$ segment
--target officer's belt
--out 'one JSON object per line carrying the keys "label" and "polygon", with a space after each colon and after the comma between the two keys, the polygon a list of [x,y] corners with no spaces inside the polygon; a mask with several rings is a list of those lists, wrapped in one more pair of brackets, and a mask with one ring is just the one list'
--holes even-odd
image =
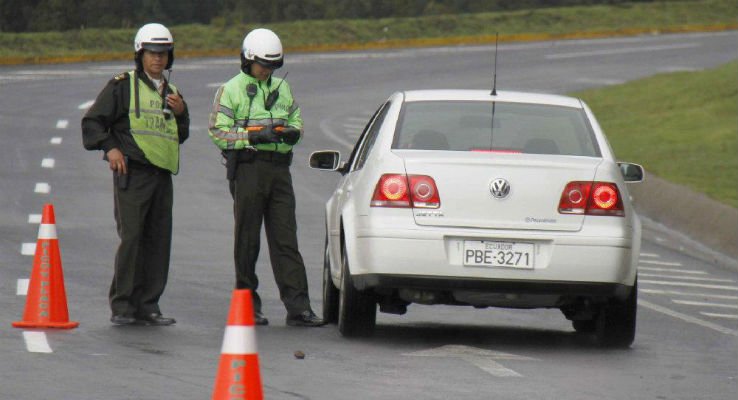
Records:
{"label": "officer's belt", "polygon": [[291,165],[293,157],[293,152],[281,153],[273,151],[261,151],[245,149],[243,150],[234,150],[236,154],[236,159],[238,163],[250,163],[256,161],[265,161],[280,165]]}

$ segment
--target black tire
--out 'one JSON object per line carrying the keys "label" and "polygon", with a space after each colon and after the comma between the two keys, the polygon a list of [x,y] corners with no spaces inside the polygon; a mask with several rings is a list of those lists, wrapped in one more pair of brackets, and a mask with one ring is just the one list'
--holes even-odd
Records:
{"label": "black tire", "polygon": [[634,342],[636,327],[637,305],[637,279],[627,299],[623,301],[613,300],[607,305],[603,307],[597,320],[596,335],[599,344],[605,347],[620,348],[628,348]]}
{"label": "black tire", "polygon": [[597,319],[593,319],[591,320],[573,320],[572,325],[576,332],[584,334],[590,334],[595,332],[597,327]]}
{"label": "black tire", "polygon": [[338,322],[339,302],[339,291],[335,286],[331,278],[329,252],[327,235],[326,234],[322,285],[323,289],[323,318],[326,323],[334,324]]}
{"label": "black tire", "polygon": [[376,322],[376,303],[373,298],[366,294],[357,290],[353,284],[350,273],[348,259],[346,253],[345,244],[342,244],[341,286],[339,292],[339,304],[338,327],[341,334],[346,337],[352,337],[369,336],[373,333]]}

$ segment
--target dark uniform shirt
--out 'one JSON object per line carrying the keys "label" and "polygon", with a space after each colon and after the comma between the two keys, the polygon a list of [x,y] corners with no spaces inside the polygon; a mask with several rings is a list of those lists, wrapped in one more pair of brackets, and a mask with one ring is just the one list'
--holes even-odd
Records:
{"label": "dark uniform shirt", "polygon": [[[130,132],[129,109],[131,92],[129,78],[129,73],[122,73],[109,81],[105,87],[100,93],[94,103],[82,119],[83,144],[86,150],[102,150],[105,154],[113,148],[117,148],[131,160],[144,164],[150,164],[146,159],[143,152],[135,142]],[[185,102],[185,110],[180,116],[176,116],[179,140],[180,145],[189,137],[189,116],[188,109]],[[139,79],[152,89],[156,90],[154,85],[145,73],[139,73]]]}

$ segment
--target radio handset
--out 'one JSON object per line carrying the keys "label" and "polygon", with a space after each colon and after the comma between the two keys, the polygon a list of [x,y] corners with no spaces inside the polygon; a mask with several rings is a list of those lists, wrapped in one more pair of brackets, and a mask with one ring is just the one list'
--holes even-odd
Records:
{"label": "radio handset", "polygon": [[168,105],[167,100],[169,93],[169,84],[172,70],[169,68],[167,78],[164,83],[164,87],[162,91],[162,95],[163,105],[162,112],[166,120],[170,119],[172,115],[172,112]]}
{"label": "radio handset", "polygon": [[279,97],[279,88],[285,80],[288,73],[287,71],[284,76],[277,87],[276,87],[274,91],[270,92],[265,101],[265,108],[268,112],[271,109],[278,99]]}

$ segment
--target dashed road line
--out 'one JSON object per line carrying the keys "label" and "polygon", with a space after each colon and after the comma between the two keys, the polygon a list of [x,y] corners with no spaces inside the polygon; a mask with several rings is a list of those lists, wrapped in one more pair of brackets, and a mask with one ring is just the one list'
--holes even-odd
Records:
{"label": "dashed road line", "polygon": [[35,243],[22,243],[21,249],[21,253],[22,255],[31,256],[35,255],[36,245],[38,245],[34,242]]}
{"label": "dashed road line", "polygon": [[29,279],[18,279],[17,282],[16,295],[21,296],[25,296],[27,295],[30,281]]}
{"label": "dashed road line", "polygon": [[55,164],[55,159],[51,158],[45,158],[42,160],[41,167],[44,168],[50,169],[54,168]]}
{"label": "dashed road line", "polygon": [[78,108],[80,110],[85,110],[89,108],[93,105],[95,101],[94,100],[90,100],[86,102],[79,105]]}
{"label": "dashed road line", "polygon": [[698,270],[671,269],[670,268],[648,267],[644,267],[640,266],[639,270],[655,272],[666,272],[681,273],[688,274],[705,275],[709,274],[707,272]]}
{"label": "dashed road line", "polygon": [[62,119],[63,120],[58,120],[56,126],[57,129],[67,129],[69,122],[68,120]]}
{"label": "dashed road line", "polygon": [[50,191],[50,186],[48,183],[40,182],[41,183],[36,183],[34,191],[35,193],[44,194],[48,194]]}
{"label": "dashed road line", "polygon": [[738,320],[738,315],[730,314],[713,313],[709,312],[705,312],[701,311],[700,314],[710,317],[716,318],[731,319]]}
{"label": "dashed road line", "polygon": [[694,283],[683,282],[669,281],[663,281],[641,280],[639,278],[639,283],[654,285],[676,286],[687,287],[710,289],[725,290],[738,291],[738,286],[715,285]]}
{"label": "dashed road line", "polygon": [[672,303],[673,302],[677,304],[697,306],[708,307],[726,308],[731,309],[738,309],[738,305],[728,304],[717,303],[703,302],[683,300],[672,299]]}
{"label": "dashed road line", "polygon": [[655,258],[660,258],[660,256],[659,254],[651,253],[640,253],[640,257]]}
{"label": "dashed road line", "polygon": [[639,276],[653,278],[677,279],[681,280],[692,281],[717,282],[728,283],[734,283],[735,281],[731,279],[713,278],[700,277],[688,276],[670,275],[662,274],[640,273]]}
{"label": "dashed road line", "polygon": [[682,266],[682,264],[678,262],[668,262],[662,261],[644,260],[640,260],[640,263],[656,265],[671,266]]}
{"label": "dashed road line", "polygon": [[60,137],[54,137],[50,139],[50,143],[53,145],[58,145],[62,143],[62,138]]}
{"label": "dashed road line", "polygon": [[708,321],[705,321],[695,317],[690,316],[644,300],[640,299],[638,301],[639,306],[645,307],[654,311],[662,313],[684,321],[705,327],[721,333],[738,337],[738,331],[727,328]]}
{"label": "dashed road line", "polygon": [[723,295],[707,293],[691,293],[672,290],[663,290],[653,289],[639,288],[639,292],[650,294],[669,295],[674,296],[691,297],[710,298],[726,300],[738,300],[738,296],[727,295]]}
{"label": "dashed road line", "polygon": [[50,346],[44,332],[30,331],[24,331],[23,335],[26,345],[26,347],[29,352],[42,353],[52,353],[53,351]]}
{"label": "dashed road line", "polygon": [[31,224],[40,224],[42,220],[42,215],[40,214],[29,214],[28,219],[28,223]]}

